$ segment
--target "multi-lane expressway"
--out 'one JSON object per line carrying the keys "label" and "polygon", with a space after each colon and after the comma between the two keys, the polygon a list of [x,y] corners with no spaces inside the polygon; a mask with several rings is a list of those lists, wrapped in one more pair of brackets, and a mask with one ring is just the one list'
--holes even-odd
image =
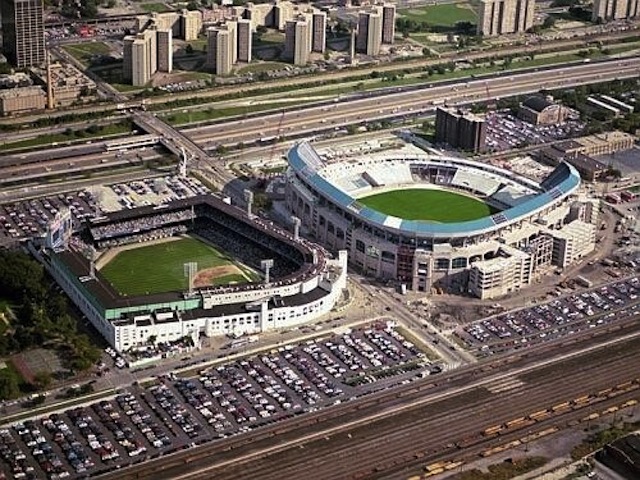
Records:
{"label": "multi-lane expressway", "polygon": [[221,144],[228,145],[254,141],[263,137],[299,135],[353,124],[432,110],[438,104],[465,104],[522,94],[537,92],[544,89],[567,88],[573,86],[626,78],[637,77],[640,73],[640,58],[633,57],[623,59],[548,68],[496,77],[472,79],[463,79],[456,83],[443,85],[435,84],[419,89],[389,93],[385,95],[344,100],[330,105],[318,106],[270,114],[251,118],[182,130],[185,134],[206,148],[211,148]]}
{"label": "multi-lane expressway", "polygon": [[[204,150],[211,149],[219,145],[229,145],[254,142],[263,137],[285,136],[289,138],[340,129],[347,125],[431,112],[437,105],[471,103],[520,94],[536,92],[542,89],[565,88],[573,86],[617,79],[638,77],[640,73],[640,57],[546,68],[496,77],[462,79],[458,82],[437,83],[419,88],[390,92],[383,95],[344,98],[332,103],[240,119],[232,119],[201,127],[176,130],[148,112],[141,112],[137,114],[141,124],[147,124],[166,144],[173,144],[175,151],[183,147],[193,152],[198,161],[207,161]],[[94,158],[85,160],[83,156],[100,153],[106,149],[105,142],[95,141],[89,144],[39,150],[34,152],[6,156],[0,163],[0,167],[39,162],[43,171],[47,171],[47,163],[56,159],[64,159],[77,165],[85,161],[93,164]],[[208,161],[216,170],[216,178],[222,181],[229,178],[210,156]],[[57,162],[58,169],[65,163]],[[19,176],[17,169],[12,175]]]}

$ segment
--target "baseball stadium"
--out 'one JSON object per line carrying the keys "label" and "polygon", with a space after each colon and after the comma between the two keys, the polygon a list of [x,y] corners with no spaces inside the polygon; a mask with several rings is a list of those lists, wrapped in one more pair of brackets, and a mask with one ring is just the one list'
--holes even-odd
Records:
{"label": "baseball stadium", "polygon": [[346,283],[346,252],[339,252],[335,258],[322,248],[212,196],[198,196],[161,205],[122,210],[96,218],[69,232],[52,231],[71,222],[56,222],[42,244],[30,247],[78,307],[116,350],[122,351],[147,343],[152,336],[159,342],[169,342],[189,336],[196,340],[199,335],[248,334],[301,324],[329,311],[339,298]]}
{"label": "baseball stadium", "polygon": [[[580,177],[577,171],[567,163],[559,164],[541,183],[489,164],[435,154],[384,153],[332,161],[325,159],[308,143],[302,142],[289,149],[288,160],[286,202],[290,212],[301,219],[303,229],[330,250],[348,250],[350,264],[364,274],[384,280],[395,281],[407,288],[428,292],[435,287],[462,292],[468,289],[472,267],[516,257],[521,264],[538,266],[566,260],[566,254],[555,252],[555,240],[566,227],[575,230],[596,221],[591,202],[577,202]],[[525,262],[515,250],[530,257]],[[530,281],[531,270],[526,281]]]}

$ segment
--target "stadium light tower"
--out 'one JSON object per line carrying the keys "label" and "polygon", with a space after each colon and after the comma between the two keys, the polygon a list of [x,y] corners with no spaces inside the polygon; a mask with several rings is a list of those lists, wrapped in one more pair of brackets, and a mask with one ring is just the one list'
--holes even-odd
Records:
{"label": "stadium light tower", "polygon": [[254,199],[253,191],[246,189],[244,191],[244,198],[247,203],[247,214],[249,218],[252,218],[252,206]]}
{"label": "stadium light tower", "polygon": [[186,178],[187,176],[187,170],[189,158],[189,154],[188,153],[183,146],[182,148],[181,146],[181,153],[182,153],[179,164],[178,170],[178,174],[180,178]]}
{"label": "stadium light tower", "polygon": [[190,297],[193,294],[194,284],[194,279],[197,272],[197,262],[188,262],[184,264],[184,277],[188,279],[188,293]]}
{"label": "stadium light tower", "polygon": [[270,270],[273,266],[274,264],[274,260],[272,259],[265,259],[261,261],[261,268],[264,270],[265,274],[265,284],[269,284],[270,278]]}
{"label": "stadium light tower", "polygon": [[299,240],[299,233],[301,222],[300,218],[296,217],[297,216],[292,216],[291,219],[293,226],[293,232],[294,240]]}

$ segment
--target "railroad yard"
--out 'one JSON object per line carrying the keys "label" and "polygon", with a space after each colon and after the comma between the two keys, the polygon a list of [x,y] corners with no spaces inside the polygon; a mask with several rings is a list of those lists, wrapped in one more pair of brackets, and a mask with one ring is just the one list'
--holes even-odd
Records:
{"label": "railroad yard", "polygon": [[243,435],[196,447],[190,454],[166,456],[148,464],[106,475],[105,478],[150,478],[159,474],[172,478],[201,478],[232,479],[242,477],[267,479],[276,478],[377,478],[406,479],[419,474],[430,466],[439,474],[447,467],[453,468],[476,458],[491,456],[559,432],[566,427],[582,428],[597,419],[612,421],[613,416],[628,418],[636,413],[637,395],[640,384],[638,368],[640,341],[637,334],[630,334],[624,341],[603,337],[585,342],[582,352],[561,354],[559,359],[550,359],[550,348],[541,346],[519,357],[496,360],[483,367],[469,367],[447,375],[420,380],[305,416],[297,416],[281,423]]}

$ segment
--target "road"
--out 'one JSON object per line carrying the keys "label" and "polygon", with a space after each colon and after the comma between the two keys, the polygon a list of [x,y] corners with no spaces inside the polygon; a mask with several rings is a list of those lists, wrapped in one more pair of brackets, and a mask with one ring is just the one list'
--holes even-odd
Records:
{"label": "road", "polygon": [[[148,132],[156,134],[175,154],[180,155],[183,147],[199,168],[208,165],[213,182],[224,186],[230,179],[229,174],[218,161],[208,155],[205,150],[214,148],[221,144],[230,145],[242,142],[253,142],[262,137],[302,135],[322,131],[338,130],[348,125],[415,114],[431,113],[437,104],[447,103],[451,105],[477,102],[500,97],[536,92],[543,88],[547,89],[571,86],[615,79],[637,77],[640,72],[640,57],[621,60],[610,60],[508,75],[504,77],[481,79],[466,79],[444,85],[438,84],[408,91],[400,91],[382,96],[347,99],[327,105],[310,107],[288,112],[282,112],[189,129],[177,130],[149,112],[134,112],[134,120]],[[64,158],[73,163],[77,157],[105,150],[104,142],[98,142],[68,147],[40,150],[36,152],[5,156],[3,164],[17,164],[38,161],[46,171],[46,160]]]}
{"label": "road", "polygon": [[436,84],[407,92],[401,91],[377,97],[366,97],[337,102],[331,105],[309,107],[294,111],[276,113],[219,124],[182,130],[193,141],[208,149],[223,145],[252,142],[264,137],[312,134],[320,130],[339,129],[349,125],[402,116],[403,114],[430,113],[437,104],[461,105],[516,95],[538,92],[542,89],[568,88],[573,86],[616,79],[637,77],[640,73],[640,57],[621,60],[612,60],[551,68],[537,71],[511,74],[503,77],[484,79],[464,79],[454,84],[442,85]]}

